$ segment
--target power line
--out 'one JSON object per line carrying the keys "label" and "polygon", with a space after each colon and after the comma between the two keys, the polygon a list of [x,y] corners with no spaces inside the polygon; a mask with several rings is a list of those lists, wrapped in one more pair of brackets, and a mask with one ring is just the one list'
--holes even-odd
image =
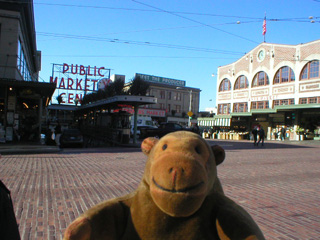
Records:
{"label": "power line", "polygon": [[[157,12],[159,13],[164,11],[162,10],[157,10],[143,9],[131,8],[109,7],[105,6],[89,5],[67,4],[54,3],[34,2],[35,5],[45,5],[52,6],[71,7],[84,8],[105,9],[116,10],[131,11],[152,12]],[[190,15],[206,16],[215,17],[233,18],[242,19],[246,19],[257,20],[251,22],[261,21],[265,18],[257,17],[240,16],[232,15],[226,15],[220,14],[204,13],[186,12],[176,11],[170,11],[170,13],[172,13]],[[297,18],[275,19],[268,19],[266,20],[273,21],[295,21],[295,20],[299,21],[299,19],[307,19],[304,17],[300,17],[302,18]],[[13,1],[15,2],[8,0],[1,0],[1,2],[13,3],[18,4],[29,3],[29,1],[24,1],[26,2],[20,1],[19,2]],[[320,2],[320,0],[314,0],[312,1],[319,2]],[[304,21],[308,22],[308,19]],[[320,18],[320,17],[314,17],[316,18]],[[230,23],[226,23],[224,24],[228,24]]]}
{"label": "power line", "polygon": [[250,39],[243,37],[240,36],[229,32],[212,26],[190,18],[179,15],[173,12],[166,11],[166,10],[155,7],[148,4],[143,3],[135,0],[132,0],[132,1],[142,5],[144,5],[148,7],[156,9],[167,13],[187,20],[190,21],[197,23],[210,28],[220,31],[233,36],[249,41],[254,43],[259,44],[259,43]]}
{"label": "power line", "polygon": [[[163,12],[163,10],[158,9],[160,10],[154,9],[156,10],[144,9],[130,8],[110,7],[105,6],[89,5],[69,4],[50,3],[34,2],[34,4],[39,5],[57,6],[66,7],[88,8],[101,9],[117,10],[130,11],[152,12]],[[180,14],[189,15],[203,16],[216,17],[230,18],[245,19],[249,19],[258,21],[262,21],[264,19],[260,17],[259,18],[255,17],[240,16],[232,15],[215,14],[207,13],[184,12],[178,11],[170,11],[170,13]],[[306,19],[304,18],[288,18],[286,19],[274,19],[277,21],[293,21],[296,19]],[[314,0],[312,1],[320,2],[320,0]],[[272,19],[267,19],[272,21],[274,20]],[[9,1],[2,1],[5,2],[11,2]]]}
{"label": "power line", "polygon": [[149,55],[151,56],[146,56],[140,55],[142,56],[136,55],[121,55],[123,56],[117,55],[68,55],[42,54],[42,56],[51,57],[76,58],[151,58],[170,59],[234,59],[234,57],[227,58],[215,57],[205,57],[201,56],[197,57],[183,56],[155,56]]}
{"label": "power line", "polygon": [[68,39],[90,40],[91,41],[101,41],[115,43],[129,44],[140,45],[156,47],[170,48],[175,49],[188,50],[192,51],[209,52],[224,54],[237,55],[244,55],[244,53],[242,52],[230,51],[226,50],[214,49],[197,47],[178,45],[169,44],[161,43],[156,43],[144,41],[124,40],[116,38],[108,38],[89,36],[77,35],[61,34],[45,32],[39,32],[36,34],[43,36],[56,37]]}

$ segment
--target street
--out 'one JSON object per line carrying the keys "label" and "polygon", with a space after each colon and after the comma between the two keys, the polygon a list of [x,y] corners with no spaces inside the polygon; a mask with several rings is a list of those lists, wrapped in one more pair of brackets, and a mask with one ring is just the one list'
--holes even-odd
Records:
{"label": "street", "polygon": [[[137,187],[143,173],[146,157],[139,148],[113,148],[99,149],[64,149],[59,153],[19,155],[6,155],[1,157],[0,178],[11,191],[13,202],[22,240],[35,239],[62,239],[65,228],[78,216],[92,206],[102,201],[129,193]],[[256,221],[267,239],[298,240],[319,239],[320,233],[320,142],[265,142],[265,146],[254,147],[250,141],[207,140],[211,145],[220,144],[226,151],[226,159],[218,168],[218,174],[226,195],[245,208]]]}

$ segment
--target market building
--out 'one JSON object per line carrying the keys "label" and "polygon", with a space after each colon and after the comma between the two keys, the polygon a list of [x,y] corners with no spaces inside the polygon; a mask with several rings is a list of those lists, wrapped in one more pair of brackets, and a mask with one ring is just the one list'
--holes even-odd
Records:
{"label": "market building", "polygon": [[214,120],[226,123],[226,132],[245,132],[250,133],[255,126],[263,127],[267,134],[267,139],[277,139],[279,130],[283,127],[286,129],[286,137],[291,140],[306,139],[319,139],[320,127],[320,39],[306,44],[291,45],[262,43],[239,59],[235,62],[218,68],[217,95],[216,101],[218,110]]}
{"label": "market building", "polygon": [[1,2],[0,11],[0,35],[1,39],[0,44],[0,143],[7,143],[25,141],[29,142],[32,141],[36,142],[40,140],[40,136],[46,121],[46,113],[45,108],[49,103],[55,88],[54,84],[39,82],[38,80],[41,67],[41,52],[37,50],[36,39],[33,4],[32,0],[8,1]]}
{"label": "market building", "polygon": [[[52,103],[48,108],[48,120],[50,128],[54,128],[58,120],[63,129],[73,127],[80,128],[84,135],[93,145],[107,143],[115,144],[120,143],[128,143],[129,138],[136,135],[138,120],[147,120],[155,125],[164,122],[172,122],[179,123],[186,126],[196,121],[195,119],[199,111],[199,101],[200,89],[187,87],[185,81],[142,74],[135,74],[142,80],[148,83],[149,87],[145,96],[126,94],[109,97],[98,97],[103,91],[107,91],[109,84],[119,79],[125,81],[125,75],[112,74],[109,78],[105,76],[99,76],[90,80],[92,84],[82,80],[86,78],[86,72],[90,71],[88,66],[79,65],[78,69],[83,68],[83,77],[77,70],[77,65],[63,63],[65,64],[54,64],[54,75],[50,77],[50,81],[56,85],[56,90],[53,96],[61,96],[60,103],[57,101],[57,97],[52,98]],[[84,103],[81,95],[86,96],[82,91],[87,88],[90,93],[99,98]],[[125,83],[124,92],[129,91],[132,82]],[[137,140],[135,136],[133,141]],[[84,84],[81,88],[81,83]]]}
{"label": "market building", "polygon": [[196,118],[198,117],[200,100],[200,89],[186,86],[186,81],[173,79],[164,77],[160,77],[151,75],[136,73],[136,77],[139,77],[150,84],[150,86],[147,95],[152,96],[157,98],[157,103],[152,105],[147,105],[141,108],[148,109],[152,109],[159,113],[159,116],[150,115],[157,121],[159,122],[172,122],[179,123],[186,126],[191,123],[196,123]]}

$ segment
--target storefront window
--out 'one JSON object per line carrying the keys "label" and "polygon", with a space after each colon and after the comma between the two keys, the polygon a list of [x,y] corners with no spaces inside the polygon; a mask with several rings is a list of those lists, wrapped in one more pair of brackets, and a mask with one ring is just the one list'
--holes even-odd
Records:
{"label": "storefront window", "polygon": [[301,80],[304,80],[309,79],[316,78],[320,77],[319,70],[320,67],[319,66],[320,62],[317,60],[313,60],[315,61],[308,62],[304,68],[303,69],[301,75]]}

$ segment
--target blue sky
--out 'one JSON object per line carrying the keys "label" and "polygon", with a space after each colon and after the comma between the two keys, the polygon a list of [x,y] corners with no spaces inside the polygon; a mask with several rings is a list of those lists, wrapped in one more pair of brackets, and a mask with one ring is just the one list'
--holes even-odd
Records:
{"label": "blue sky", "polygon": [[[132,79],[136,73],[140,73],[182,80],[186,81],[187,86],[201,89],[200,100],[200,110],[210,107],[215,107],[217,77],[211,75],[216,73],[219,66],[230,64],[263,42],[262,27],[263,18],[266,12],[267,24],[266,42],[281,44],[297,44],[309,42],[319,39],[320,27],[320,0],[289,0],[285,1],[277,0],[260,1],[256,0],[247,1],[199,0],[163,0],[159,1],[145,0],[54,0],[34,0],[35,21],[37,36],[37,47],[42,53],[42,67],[39,81],[49,82],[49,78],[52,74],[52,63],[62,64],[66,63],[111,68],[111,74],[119,74],[126,75],[126,81]],[[310,22],[309,16],[313,16],[314,23]]]}

